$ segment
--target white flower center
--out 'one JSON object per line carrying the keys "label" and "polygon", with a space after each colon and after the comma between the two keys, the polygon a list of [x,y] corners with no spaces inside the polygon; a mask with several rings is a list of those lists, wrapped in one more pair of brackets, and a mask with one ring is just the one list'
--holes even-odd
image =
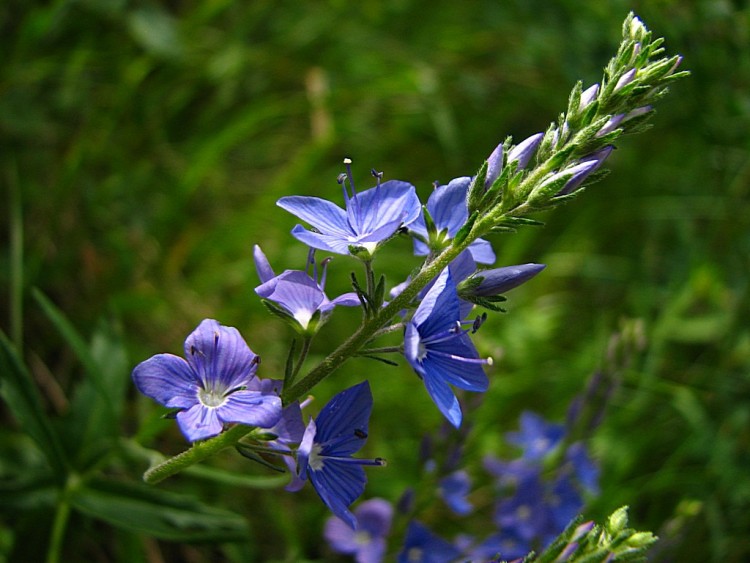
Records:
{"label": "white flower center", "polygon": [[322,446],[321,444],[314,444],[309,455],[308,462],[310,469],[317,471],[321,470],[324,465],[324,456],[321,456],[320,453]]}
{"label": "white flower center", "polygon": [[205,407],[214,408],[221,406],[225,402],[226,398],[225,394],[221,391],[214,389],[200,389],[198,392],[198,399]]}
{"label": "white flower center", "polygon": [[298,310],[294,315],[295,320],[300,324],[302,328],[306,330],[310,321],[312,316],[312,312],[308,310]]}

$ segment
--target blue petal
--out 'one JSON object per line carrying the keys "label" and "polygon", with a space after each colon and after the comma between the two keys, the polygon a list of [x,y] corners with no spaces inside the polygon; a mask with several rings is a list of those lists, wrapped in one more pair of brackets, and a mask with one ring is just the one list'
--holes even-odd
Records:
{"label": "blue petal", "polygon": [[402,224],[406,226],[415,220],[420,214],[421,206],[414,186],[406,182],[395,180],[391,180],[383,183],[378,187],[367,190],[356,195],[350,203],[348,209],[351,226],[361,235],[381,230],[386,226],[396,225],[390,233],[382,236],[381,240],[388,237]]}
{"label": "blue petal", "polygon": [[426,388],[433,401],[440,411],[453,426],[457,428],[460,427],[462,416],[460,405],[451,388],[441,377],[432,377],[427,371],[423,379]]}
{"label": "blue petal", "polygon": [[323,445],[322,454],[333,456],[346,456],[358,451],[365,443],[368,430],[368,423],[372,407],[372,396],[368,382],[365,381],[335,395],[322,410],[316,419],[317,431],[315,442]]}
{"label": "blue petal", "polygon": [[441,342],[429,345],[427,354],[422,363],[425,371],[433,378],[440,378],[457,387],[471,391],[486,391],[490,383],[480,363],[466,362],[461,358],[478,359],[478,354],[467,334],[463,333],[455,338]]}
{"label": "blue petal", "polygon": [[428,199],[427,208],[438,230],[447,230],[450,237],[454,236],[459,229],[466,221],[468,217],[468,212],[466,198],[471,179],[470,177],[460,177],[450,181],[448,185],[436,188]]}
{"label": "blue petal", "polygon": [[209,438],[217,435],[221,433],[223,429],[223,425],[219,419],[215,409],[208,408],[199,403],[188,409],[177,413],[176,417],[179,427],[187,439],[192,442]]}
{"label": "blue petal", "polygon": [[405,328],[404,341],[404,356],[416,372],[422,377],[425,374],[419,359],[419,351],[420,337],[417,327],[412,323],[408,323]]}
{"label": "blue petal", "polygon": [[254,259],[256,270],[261,281],[262,284],[273,278],[275,274],[267,258],[258,245],[254,245]]}
{"label": "blue petal", "polygon": [[222,405],[216,408],[219,419],[225,423],[236,423],[267,428],[274,426],[280,419],[282,414],[281,401],[278,396],[262,394],[254,391],[239,390],[230,394]]}
{"label": "blue petal", "polygon": [[412,317],[412,322],[416,324],[423,339],[446,330],[460,320],[459,301],[456,290],[448,269],[446,267],[436,279],[434,284],[425,296]]}
{"label": "blue petal", "polygon": [[307,230],[299,224],[292,229],[291,233],[296,239],[310,247],[326,251],[345,255],[349,254],[349,246],[355,244],[353,235],[345,235],[315,233]]}
{"label": "blue petal", "polygon": [[311,419],[305,430],[302,440],[297,451],[297,474],[301,480],[307,480],[309,461],[309,457],[312,451],[315,441],[317,430],[315,421]]}
{"label": "blue petal", "polygon": [[200,383],[196,375],[190,368],[185,360],[172,354],[159,354],[137,365],[131,374],[138,390],[145,395],[165,406],[172,408],[189,408],[198,402],[197,393]]}
{"label": "blue petal", "polygon": [[255,290],[258,295],[276,303],[285,309],[305,328],[313,314],[317,311],[326,298],[319,286],[306,272],[295,270],[287,270],[279,276],[259,286]]}
{"label": "blue petal", "polygon": [[255,355],[235,328],[222,326],[215,320],[205,319],[187,338],[185,342],[185,352],[188,363],[204,383],[204,388],[213,387],[216,382],[220,382],[227,390],[244,385],[255,377],[256,364]]}
{"label": "blue petal", "polygon": [[311,469],[308,472],[311,482],[321,499],[335,515],[348,524],[352,529],[356,528],[356,517],[347,509],[364,491],[366,480],[364,469],[359,465],[331,459],[325,459],[322,469],[315,471]]}
{"label": "blue petal", "polygon": [[471,253],[473,258],[477,263],[486,264],[494,264],[496,257],[491,245],[488,241],[480,238],[471,243],[468,248]]}
{"label": "blue petal", "polygon": [[351,236],[353,233],[349,225],[346,214],[341,208],[329,201],[317,197],[299,196],[288,196],[278,200],[277,205],[306,222],[322,233],[335,235],[341,237]]}

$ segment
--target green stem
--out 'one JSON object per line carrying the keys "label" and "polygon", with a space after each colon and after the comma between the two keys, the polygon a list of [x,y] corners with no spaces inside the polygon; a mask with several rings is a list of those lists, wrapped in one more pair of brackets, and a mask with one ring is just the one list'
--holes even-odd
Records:
{"label": "green stem", "polygon": [[78,485],[80,481],[79,477],[75,474],[71,473],[68,478],[64,487],[60,494],[54,517],[46,559],[46,563],[58,563],[61,559],[64,538],[71,510],[70,500],[70,494]]}
{"label": "green stem", "polygon": [[149,484],[155,484],[205,459],[226,448],[234,446],[239,440],[253,431],[252,427],[241,425],[235,425],[221,434],[213,438],[193,444],[192,448],[159,464],[146,471],[143,476],[144,481]]}

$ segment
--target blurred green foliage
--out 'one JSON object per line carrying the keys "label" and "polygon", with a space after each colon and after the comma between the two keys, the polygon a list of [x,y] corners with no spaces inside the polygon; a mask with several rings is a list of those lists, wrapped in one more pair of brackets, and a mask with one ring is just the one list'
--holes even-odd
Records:
{"label": "blurred green foliage", "polygon": [[[96,383],[113,377],[112,417],[124,437],[136,434],[139,443],[175,454],[184,444],[156,406],[135,396],[126,375],[133,364],[159,351],[178,352],[186,335],[206,316],[237,327],[264,360],[261,376],[281,375],[290,331],[265,313],[253,292],[252,244],[259,243],[277,270],[302,267],[306,251],[287,235],[296,220],[273,205],[278,196],[293,194],[339,197],[335,181],[343,156],[351,156],[361,186],[374,166],[389,178],[412,181],[425,198],[433,181],[471,174],[506,134],[518,139],[544,129],[563,109],[575,80],[594,83],[618,43],[622,19],[632,8],[691,72],[659,106],[652,131],[626,140],[608,160],[612,173],[568,207],[540,216],[548,226],[493,239],[500,263],[541,262],[549,265],[542,276],[511,294],[508,315],[491,319],[479,335],[479,345],[498,360],[466,450],[476,459],[497,448],[524,408],[561,420],[568,403],[603,360],[608,338],[627,317],[643,322],[645,346],[632,357],[593,446],[603,466],[602,494],[585,515],[601,519],[622,504],[630,505],[633,524],[662,536],[653,560],[746,561],[750,556],[750,287],[750,11],[745,2],[724,0],[660,1],[485,0],[468,3],[417,0],[285,2],[74,0],[41,1],[8,0],[0,5],[0,179],[2,190],[0,277],[0,325],[28,365],[46,412],[66,422],[69,439],[106,439],[107,409],[91,409],[76,423],[76,409],[102,397]],[[155,540],[142,530],[105,526],[110,488],[133,487],[147,464],[141,457],[125,455],[102,471],[114,479],[80,498],[63,544],[66,561],[163,560],[257,560],[329,557],[319,538],[325,511],[309,489],[296,497],[223,484],[217,479],[183,477],[154,494],[191,491],[206,505],[247,518],[248,542],[197,546]],[[319,389],[320,404],[346,384],[370,377],[376,402],[369,449],[390,460],[389,469],[370,472],[370,494],[395,498],[417,473],[413,454],[422,434],[438,427],[440,417],[408,371],[355,360]],[[10,561],[42,558],[51,516],[38,508],[6,505],[0,527],[0,550]],[[0,474],[7,484],[19,467],[35,466],[40,457],[18,431],[18,408],[2,411]],[[344,311],[334,317],[313,352],[319,356],[349,332],[357,313]],[[413,265],[397,258],[411,246],[399,240],[378,262],[396,284]],[[89,441],[61,462],[87,469],[108,446]],[[329,295],[344,292],[352,262],[340,256],[331,263]],[[263,471],[226,454],[214,465],[261,476]],[[88,365],[86,341],[73,334],[94,334]],[[96,377],[96,365],[112,368]]]}

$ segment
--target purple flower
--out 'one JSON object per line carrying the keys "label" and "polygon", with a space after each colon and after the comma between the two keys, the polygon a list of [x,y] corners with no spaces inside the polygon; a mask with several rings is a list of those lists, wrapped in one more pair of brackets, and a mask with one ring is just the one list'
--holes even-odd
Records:
{"label": "purple flower", "polygon": [[345,179],[341,181],[343,187],[346,210],[328,201],[316,197],[298,196],[282,197],[276,204],[311,225],[314,230],[308,230],[297,224],[292,231],[294,237],[311,247],[339,254],[350,254],[350,247],[362,247],[371,255],[379,243],[389,238],[402,226],[406,226],[416,220],[422,208],[413,185],[406,182],[394,180],[381,183],[379,174],[376,187],[357,193],[354,187],[349,170],[350,162],[346,161],[351,194],[347,192]]}
{"label": "purple flower", "polygon": [[132,377],[138,390],[166,407],[178,409],[176,417],[181,430],[187,439],[192,442],[218,435],[225,424],[236,423],[268,428],[276,424],[282,416],[281,401],[275,393],[263,390],[255,375],[259,358],[253,353],[235,328],[222,326],[217,321],[206,319],[186,339],[184,346],[186,360],[171,354],[159,354],[141,363],[133,370]]}
{"label": "purple flower", "polygon": [[[428,212],[436,228],[436,232],[429,233],[423,214],[409,226],[409,230],[421,238],[414,238],[414,251],[416,255],[427,255],[431,249],[441,249],[448,245],[452,239],[468,219],[467,191],[471,183],[471,177],[461,177],[450,181],[447,185],[436,187],[428,199],[426,206]],[[495,255],[489,242],[483,239],[477,239],[469,245],[468,249],[477,263],[492,264],[495,260]]]}
{"label": "purple flower", "polygon": [[542,264],[529,263],[521,265],[509,266],[494,269],[480,270],[465,279],[458,284],[458,293],[461,298],[480,297],[490,297],[495,296],[515,288],[534,277],[547,266]]}
{"label": "purple flower", "polygon": [[473,508],[467,497],[470,491],[471,481],[467,472],[463,470],[458,470],[440,480],[438,492],[440,496],[452,511],[458,515],[466,515],[470,513]]}
{"label": "purple flower", "polygon": [[568,447],[566,454],[566,461],[571,464],[574,476],[583,488],[591,493],[597,493],[599,489],[598,485],[599,475],[599,468],[589,456],[584,444],[580,442],[577,442]]}
{"label": "purple flower", "polygon": [[553,538],[563,531],[570,521],[577,516],[583,507],[583,499],[571,480],[566,476],[562,476],[555,481],[551,488],[551,494],[548,495],[546,501],[550,511],[550,528],[546,533]]}
{"label": "purple flower", "polygon": [[356,519],[356,529],[352,529],[348,524],[336,517],[332,517],[327,520],[324,531],[324,536],[333,550],[338,553],[353,555],[357,563],[377,563],[383,560],[386,548],[386,538],[389,532],[393,515],[393,506],[384,499],[374,498],[360,504],[353,512]]}
{"label": "purple flower", "polygon": [[579,107],[579,111],[581,111],[587,107],[595,100],[597,95],[599,91],[600,85],[596,83],[581,93]]}
{"label": "purple flower", "polygon": [[497,525],[504,531],[510,531],[516,536],[527,542],[541,536],[547,532],[549,521],[549,509],[544,502],[544,486],[537,475],[523,480],[519,483],[513,496],[502,500],[497,505],[494,518]]}
{"label": "purple flower", "polygon": [[263,283],[254,289],[259,296],[281,308],[281,313],[301,334],[313,334],[327,319],[334,307],[338,305],[357,306],[361,304],[355,293],[346,293],[330,301],[324,292],[327,261],[324,261],[321,275],[318,282],[305,272],[297,270],[287,270],[278,276],[275,275],[266,257],[257,244],[254,248],[254,257],[259,277]]}
{"label": "purple flower", "polygon": [[569,194],[575,191],[594,171],[598,169],[610,154],[614,148],[611,144],[581,159],[579,163],[563,171],[559,174],[568,174],[572,172],[573,174],[562,189],[555,195],[560,196]]}
{"label": "purple flower", "polygon": [[461,554],[459,550],[447,541],[434,534],[422,524],[416,521],[411,521],[408,527],[403,549],[399,554],[397,559],[398,563],[448,563],[460,557]]}
{"label": "purple flower", "polygon": [[485,391],[489,383],[481,365],[491,362],[486,359],[480,359],[476,350],[465,330],[461,329],[460,304],[449,270],[445,269],[439,276],[418,307],[406,326],[404,341],[404,354],[408,362],[423,381],[432,399],[448,421],[456,427],[460,427],[462,416],[460,405],[449,385],[471,391]]}
{"label": "purple flower", "polygon": [[500,175],[502,171],[503,167],[504,150],[503,143],[499,143],[488,158],[487,161],[488,166],[485,178],[485,188],[489,188]]}
{"label": "purple flower", "polygon": [[521,432],[510,432],[505,435],[508,442],[522,448],[524,458],[530,461],[537,461],[542,459],[558,445],[564,436],[564,425],[548,423],[540,416],[530,411],[524,411],[521,416]]}
{"label": "purple flower", "polygon": [[365,381],[336,395],[321,411],[315,421],[311,420],[306,429],[297,453],[297,475],[303,481],[309,478],[321,499],[335,515],[348,524],[353,530],[356,526],[356,519],[347,507],[364,492],[366,478],[362,465],[385,465],[382,459],[357,459],[350,457],[363,446],[367,437],[369,419],[372,407],[372,397],[368,381]]}
{"label": "purple flower", "polygon": [[512,148],[509,152],[507,161],[509,164],[515,161],[518,161],[517,169],[522,169],[526,167],[536,151],[544,136],[544,133],[538,133],[531,136]]}

